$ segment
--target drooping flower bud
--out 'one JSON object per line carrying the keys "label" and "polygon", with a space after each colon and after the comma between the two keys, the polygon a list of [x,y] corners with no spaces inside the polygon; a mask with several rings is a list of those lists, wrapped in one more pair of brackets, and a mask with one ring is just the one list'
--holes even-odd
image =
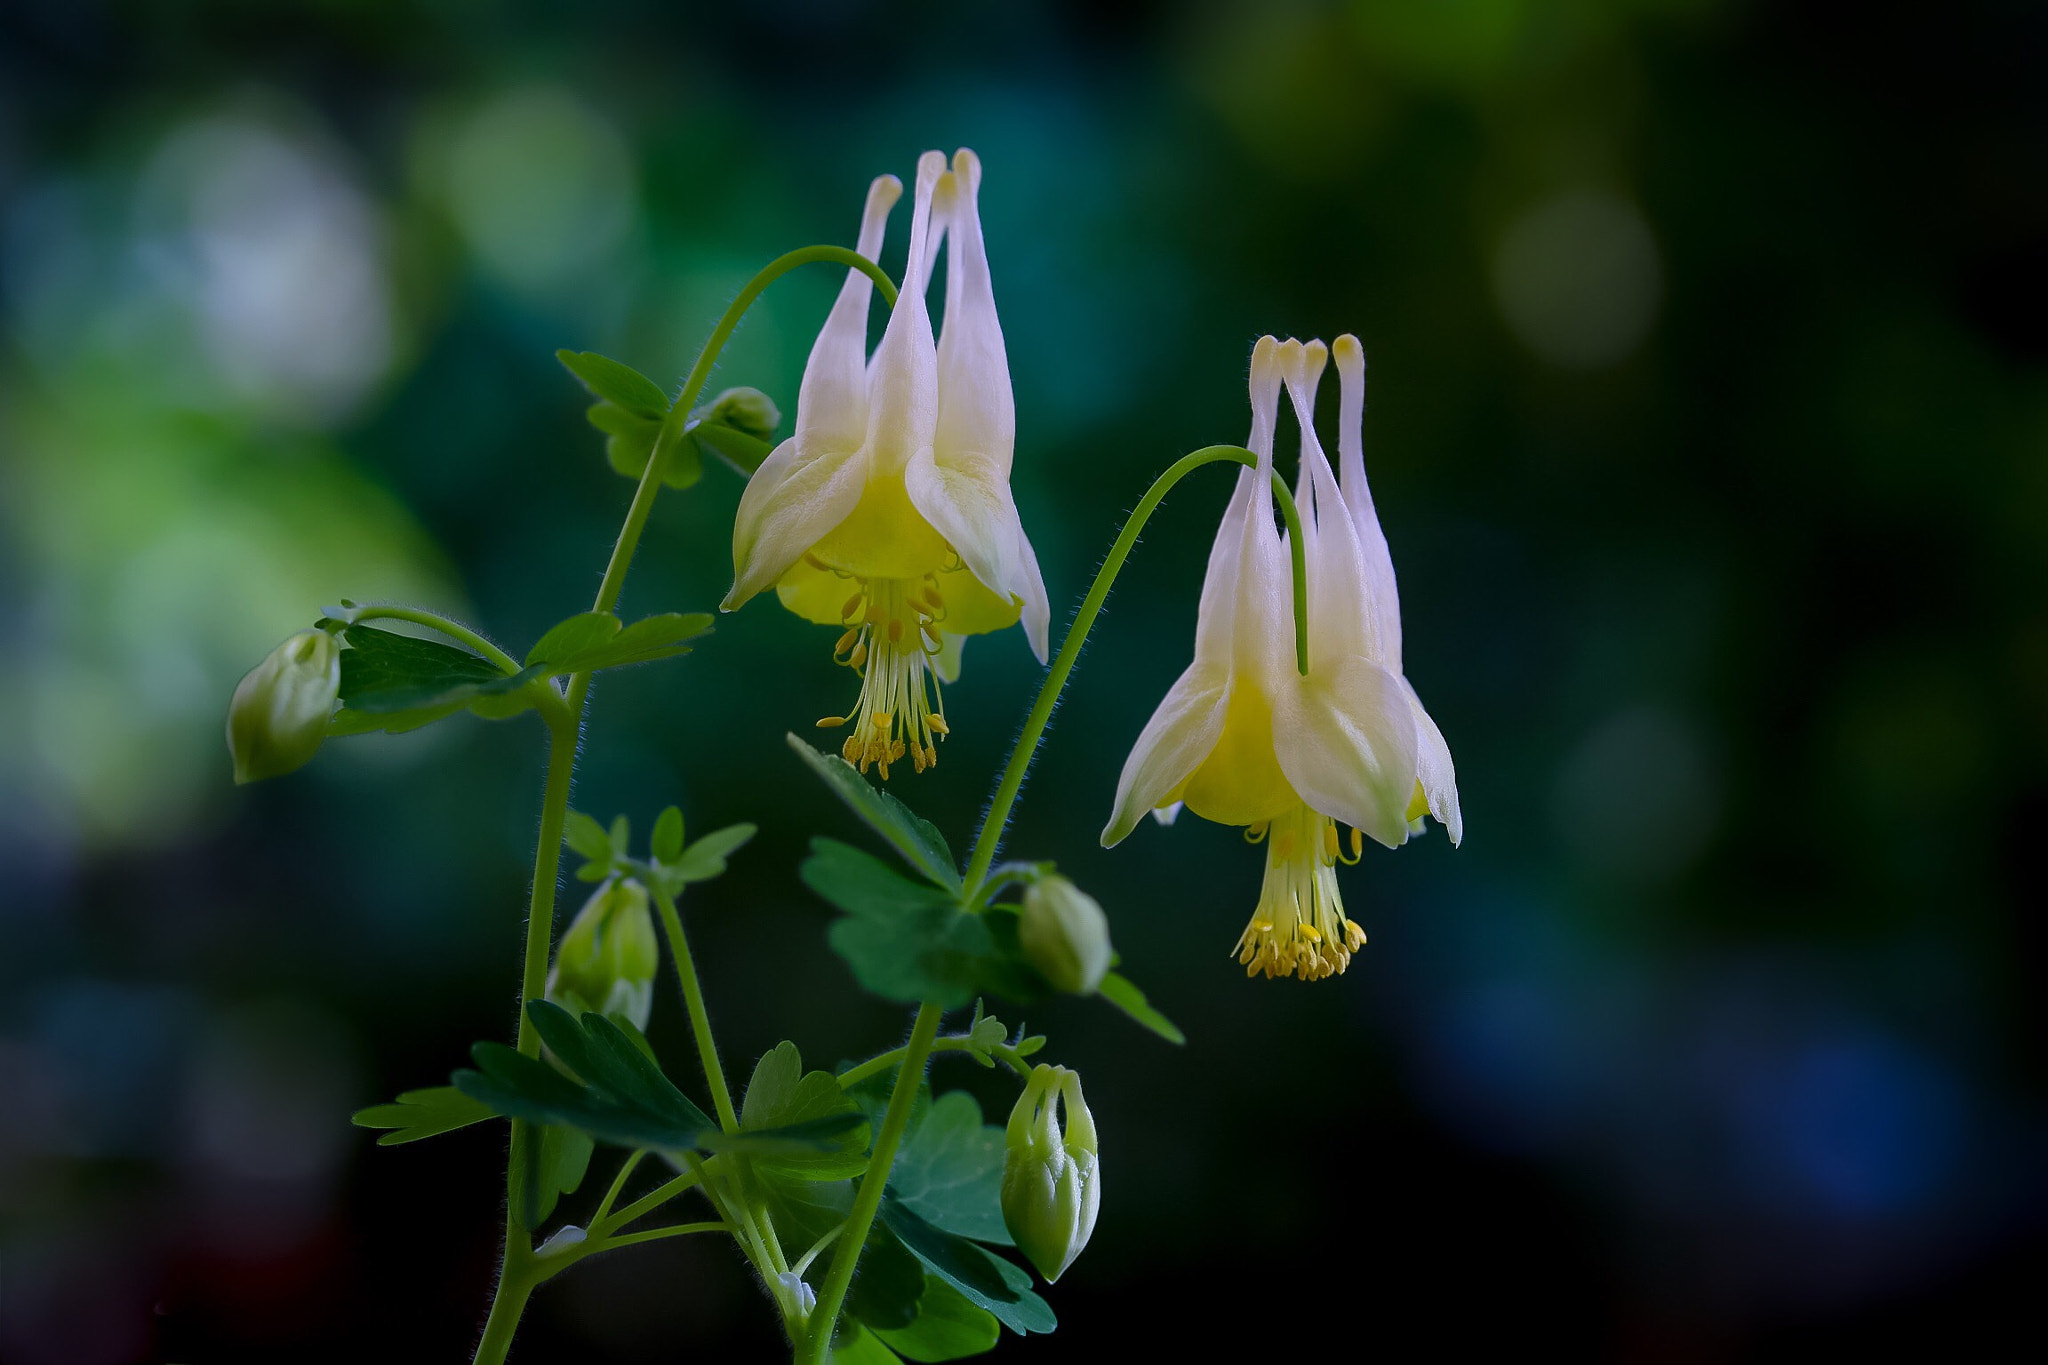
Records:
{"label": "drooping flower bud", "polygon": [[309,762],[323,742],[338,695],[340,648],[330,633],[311,629],[291,636],[240,681],[233,695],[226,730],[238,785],[291,773]]}
{"label": "drooping flower bud", "polygon": [[608,1015],[622,1015],[644,1031],[651,1011],[654,978],[659,968],[659,952],[646,889],[635,880],[607,882],[588,899],[562,938],[547,984],[546,999],[579,1015],[593,1010]]}
{"label": "drooping flower bud", "polygon": [[1107,919],[1099,903],[1066,878],[1049,874],[1030,884],[1025,891],[1019,925],[1020,944],[1026,957],[1056,990],[1074,994],[1093,994],[1110,967],[1112,950]]}
{"label": "drooping flower bud", "polygon": [[[1001,1203],[1006,1225],[1019,1248],[1049,1283],[1057,1280],[1079,1255],[1091,1236],[1099,1212],[1100,1188],[1097,1132],[1081,1091],[1080,1077],[1065,1067],[1036,1066],[1008,1122]],[[1067,1111],[1064,1135],[1056,1121],[1062,1100]]]}
{"label": "drooping flower bud", "polygon": [[769,395],[755,388],[741,386],[725,389],[707,405],[699,410],[706,421],[730,427],[764,442],[771,441],[780,424],[780,411]]}

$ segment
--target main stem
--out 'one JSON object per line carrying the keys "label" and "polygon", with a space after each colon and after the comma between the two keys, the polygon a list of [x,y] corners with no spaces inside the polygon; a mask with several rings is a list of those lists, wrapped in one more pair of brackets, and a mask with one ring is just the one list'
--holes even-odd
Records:
{"label": "main stem", "polygon": [[854,1203],[837,1246],[798,1354],[799,1365],[823,1365],[848,1288],[876,1215],[935,1040],[942,1013],[939,1006],[928,1001],[919,1008],[892,1095]]}
{"label": "main stem", "polygon": [[[1186,455],[1159,476],[1131,514],[1104,561],[1067,634],[1020,733],[981,828],[966,877],[967,895],[971,898],[983,887],[1024,777],[1078,656],[1107,596],[1147,521],[1169,491],[1189,472],[1214,462],[1228,461],[1256,469],[1259,457],[1242,446],[1209,446]],[[1273,487],[1289,532],[1298,671],[1308,672],[1307,610],[1308,605],[1303,527],[1292,495],[1276,471],[1272,477]]]}
{"label": "main stem", "polygon": [[[615,606],[674,449],[687,425],[688,414],[725,344],[752,303],[772,283],[793,268],[812,262],[839,263],[869,274],[887,303],[894,307],[897,287],[875,263],[845,247],[817,245],[786,253],[763,268],[733,300],[707,340],[664,422],[635,492],[598,590],[593,611],[610,612]],[[561,712],[544,710],[552,737],[535,867],[522,978],[517,1043],[519,1052],[536,1057],[541,1044],[526,1014],[526,1003],[544,995],[561,845],[582,717],[592,675],[584,671],[568,678]],[[533,1139],[529,1124],[513,1120],[508,1165],[505,1252],[491,1310],[472,1365],[501,1365],[528,1297],[544,1275],[535,1275],[531,1237],[521,1218],[527,1196],[528,1149]],[[511,658],[465,628],[449,632],[512,671],[518,670]],[[702,996],[693,996],[692,1017],[702,1047],[709,1047],[708,1023],[702,1015]],[[420,619],[408,609],[374,609],[398,619]],[[725,1094],[720,1117],[732,1128],[730,1096]],[[445,629],[450,623],[437,619],[421,622]]]}
{"label": "main stem", "polygon": [[[526,1002],[544,996],[560,856],[578,737],[573,720],[550,720],[551,739],[525,945],[516,1046],[526,1056],[538,1056],[541,1042],[526,1013]],[[527,1221],[531,1198],[529,1183],[534,1164],[528,1155],[537,1137],[531,1123],[515,1118],[512,1122],[507,1177],[507,1205],[504,1253],[490,1314],[474,1359],[475,1365],[496,1365],[504,1359],[526,1301],[541,1277],[533,1274],[534,1255]]]}

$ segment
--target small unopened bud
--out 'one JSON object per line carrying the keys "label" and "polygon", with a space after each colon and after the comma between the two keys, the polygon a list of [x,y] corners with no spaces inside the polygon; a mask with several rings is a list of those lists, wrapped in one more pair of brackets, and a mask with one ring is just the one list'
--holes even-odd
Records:
{"label": "small unopened bud", "polygon": [[726,389],[701,410],[706,421],[727,426],[765,442],[771,441],[780,423],[779,409],[770,397],[758,389],[743,386]]}
{"label": "small unopened bud", "polygon": [[[1101,1190],[1096,1129],[1083,1097],[1079,1076],[1067,1068],[1036,1065],[1008,1122],[1001,1202],[1005,1223],[1019,1248],[1048,1282],[1056,1281],[1085,1248],[1097,1220]],[[1062,1100],[1067,1114],[1064,1134],[1056,1121]]]}
{"label": "small unopened bud", "polygon": [[583,906],[562,938],[546,988],[546,999],[579,1015],[592,1010],[607,1015],[622,1015],[643,1031],[651,1013],[653,982],[659,966],[659,953],[645,888],[635,880],[620,880],[601,887]]}
{"label": "small unopened bud", "polygon": [[233,694],[226,731],[238,785],[283,775],[306,765],[321,746],[338,696],[340,647],[327,631],[308,630],[290,637],[241,680]]}
{"label": "small unopened bud", "polygon": [[1098,903],[1065,877],[1050,874],[1031,884],[1025,891],[1019,925],[1020,944],[1026,957],[1054,988],[1063,992],[1086,995],[1094,992],[1109,969],[1112,955],[1107,917]]}

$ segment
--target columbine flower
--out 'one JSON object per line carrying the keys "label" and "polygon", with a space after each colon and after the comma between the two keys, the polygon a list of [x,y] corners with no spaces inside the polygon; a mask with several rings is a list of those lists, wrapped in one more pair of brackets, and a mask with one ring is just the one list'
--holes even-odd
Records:
{"label": "columbine flower", "polygon": [[[1342,972],[1366,936],[1344,913],[1333,867],[1343,854],[1336,824],[1351,825],[1349,862],[1360,856],[1361,832],[1392,848],[1408,837],[1407,809],[1417,781],[1417,728],[1401,683],[1376,654],[1366,561],[1356,525],[1312,427],[1313,395],[1328,352],[1322,345],[1263,337],[1252,354],[1250,447],[1259,466],[1242,472],[1211,552],[1199,608],[1194,661],[1163,699],[1125,763],[1104,845],[1120,842],[1148,809],[1169,820],[1182,803],[1205,819],[1246,828],[1248,838],[1267,843],[1267,865],[1258,905],[1234,952],[1249,973],[1315,979]],[[1278,395],[1285,381],[1301,428],[1301,510],[1309,597],[1309,671],[1296,671],[1288,545],[1275,524],[1270,482]]]}
{"label": "columbine flower", "polygon": [[[823,720],[820,726],[852,725],[842,751],[850,763],[887,769],[907,754],[918,771],[936,762],[936,738],[947,733],[937,685],[958,675],[960,637],[1002,629],[1020,620],[1041,663],[1046,658],[1049,610],[1039,570],[1008,485],[1015,433],[1014,403],[977,209],[980,164],[963,148],[948,167],[942,154],[928,151],[919,161],[910,239],[900,296],[871,361],[864,355],[870,281],[857,271],[850,274],[811,352],[799,396],[795,432],[757,469],[742,498],[734,529],[735,582],[722,607],[732,611],[772,584],[785,606],[808,620],[841,628],[834,658],[862,674],[860,701],[849,717]],[[857,249],[875,260],[901,182],[884,175],[870,189]],[[924,294],[942,237],[950,240],[943,328],[935,345]]]}

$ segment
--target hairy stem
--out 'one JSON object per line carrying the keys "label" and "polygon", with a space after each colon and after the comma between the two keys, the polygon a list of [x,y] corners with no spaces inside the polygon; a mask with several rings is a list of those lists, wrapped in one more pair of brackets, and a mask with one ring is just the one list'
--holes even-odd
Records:
{"label": "hairy stem", "polygon": [[[748,308],[770,284],[792,269],[811,262],[840,263],[868,274],[891,307],[898,291],[885,273],[859,253],[842,247],[819,245],[788,252],[765,266],[732,301],[705,343],[664,423],[633,497],[599,587],[593,611],[610,612],[618,603],[631,562],[687,417],[718,356]],[[518,1020],[517,1050],[536,1057],[541,1044],[526,1015],[526,1002],[544,996],[561,844],[581,722],[592,676],[583,672],[569,676],[563,694],[565,705],[542,708],[551,732],[549,765],[535,865]],[[523,1222],[533,1134],[527,1122],[512,1121],[504,1261],[475,1365],[493,1365],[502,1361],[528,1297],[543,1275],[534,1276],[531,1237]],[[425,624],[471,646],[511,673],[520,665],[480,635],[429,613],[387,606],[363,611]],[[684,980],[701,1049],[711,1046],[693,971]],[[729,1129],[737,1125],[713,1052],[708,1070],[722,1099],[721,1117]]]}
{"label": "hairy stem", "polygon": [[[1081,650],[1107,596],[1143,528],[1166,494],[1187,474],[1207,464],[1228,461],[1256,469],[1258,456],[1241,446],[1209,446],[1186,455],[1160,475],[1130,515],[1097,574],[1067,634],[1017,740],[981,828],[966,878],[967,895],[971,899],[986,880],[1029,765]],[[1276,472],[1272,477],[1274,491],[1290,533],[1298,671],[1308,672],[1307,593],[1304,538],[1298,510],[1284,482]]]}
{"label": "hairy stem", "polygon": [[657,877],[650,887],[661,917],[686,1005],[699,1058],[712,1095],[722,1130],[729,1133],[737,1131],[738,1122],[732,1099],[713,1038],[711,1025],[693,959],[674,899],[660,884]]}
{"label": "hairy stem", "polygon": [[870,1159],[810,1319],[807,1334],[799,1346],[797,1359],[800,1365],[824,1365],[836,1323],[864,1245],[875,1218],[934,1043],[942,1013],[940,1006],[927,1001],[919,1009],[880,1131],[876,1135]]}

